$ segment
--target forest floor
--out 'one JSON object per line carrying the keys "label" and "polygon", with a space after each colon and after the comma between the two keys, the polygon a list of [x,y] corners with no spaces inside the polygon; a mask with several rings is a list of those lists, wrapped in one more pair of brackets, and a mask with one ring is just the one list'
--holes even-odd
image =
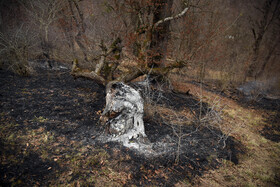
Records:
{"label": "forest floor", "polygon": [[[223,121],[220,128],[199,127],[198,131],[187,136],[185,142],[187,149],[179,153],[180,158],[179,162],[175,162],[177,152],[152,158],[148,158],[117,143],[100,143],[95,138],[105,129],[98,122],[101,113],[105,105],[105,88],[89,80],[81,79],[74,80],[67,70],[63,71],[41,71],[37,75],[29,77],[20,77],[11,73],[0,70],[0,168],[0,186],[68,186],[201,186],[280,186],[280,100],[272,100],[264,99],[258,102],[245,100],[241,95],[233,92],[221,93],[206,87],[201,89],[200,85],[193,82],[182,82],[181,86],[190,89],[190,95],[176,94],[171,92],[165,93],[165,98],[168,98],[169,103],[159,103],[160,107],[171,108],[177,112],[181,112],[191,107],[194,114],[199,114],[199,101],[203,98],[204,105],[210,109],[217,97],[221,107]],[[173,128],[152,117],[153,119],[145,118],[145,124],[146,134],[152,143],[168,135],[174,138]],[[193,132],[194,126],[188,125],[182,130],[186,135],[188,130]],[[174,146],[178,146],[178,142],[174,142]]]}

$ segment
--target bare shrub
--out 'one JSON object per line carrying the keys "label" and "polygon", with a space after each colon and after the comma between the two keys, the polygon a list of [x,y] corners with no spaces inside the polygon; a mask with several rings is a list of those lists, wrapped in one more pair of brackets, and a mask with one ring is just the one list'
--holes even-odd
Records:
{"label": "bare shrub", "polygon": [[160,107],[159,103],[163,100],[167,100],[168,99],[163,96],[163,92],[165,92],[168,90],[173,90],[172,85],[170,79],[167,77],[160,77],[160,75],[154,77],[151,73],[153,69],[151,69],[145,77],[145,79],[139,83],[144,87],[141,89],[143,100],[144,98],[144,117],[146,121],[160,122],[159,118],[157,118],[161,115],[159,111],[159,107]]}
{"label": "bare shrub", "polygon": [[[186,139],[190,138],[193,134],[197,133],[203,129],[208,129],[214,137],[217,137],[217,144],[221,145],[223,149],[226,147],[226,142],[228,138],[233,132],[234,128],[230,122],[226,123],[223,119],[223,115],[225,107],[221,103],[221,98],[218,96],[213,99],[208,98],[201,92],[197,94],[198,96],[198,100],[195,106],[181,109],[180,110],[161,105],[154,105],[154,109],[159,116],[161,123],[168,125],[172,128],[173,134],[176,138],[177,149],[175,155],[175,163],[180,163],[180,157],[183,145],[182,144]],[[201,89],[202,91],[202,84]]]}
{"label": "bare shrub", "polygon": [[156,117],[158,113],[158,108],[157,103],[161,100],[163,96],[161,92],[158,90],[156,90],[152,89],[151,85],[147,76],[144,81],[142,81],[144,87],[143,87],[142,91],[142,95],[144,99],[144,117],[145,121],[157,121],[157,119]]}
{"label": "bare shrub", "polygon": [[[221,106],[220,98],[218,97],[217,97],[213,99],[215,100],[210,101],[208,107],[204,107],[201,105],[202,109],[199,111],[204,111],[204,113],[203,115],[199,115],[200,117],[198,123],[199,121],[199,124],[208,129],[216,136],[219,138],[219,143],[223,143],[223,148],[227,147],[226,146],[226,141],[230,135],[233,131],[232,127],[228,126],[226,126],[223,122],[223,118],[222,118],[225,107],[226,106]],[[217,131],[213,131],[213,129],[215,129],[219,130],[220,133],[217,133]],[[200,103],[202,102],[202,98],[200,101]]]}

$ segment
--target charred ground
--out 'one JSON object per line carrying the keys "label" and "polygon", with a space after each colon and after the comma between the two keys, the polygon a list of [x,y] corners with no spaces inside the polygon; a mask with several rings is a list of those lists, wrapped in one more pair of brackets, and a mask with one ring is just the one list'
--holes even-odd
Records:
{"label": "charred ground", "polygon": [[[67,70],[63,71],[40,71],[36,76],[26,77],[20,77],[11,73],[1,70],[0,76],[1,88],[0,94],[1,108],[1,137],[0,141],[1,155],[1,161],[0,168],[2,172],[0,179],[2,185],[31,185],[70,184],[101,185],[104,181],[111,185],[146,185],[173,186],[179,181],[187,181],[191,183],[196,176],[201,176],[206,171],[218,168],[224,160],[229,160],[238,165],[238,154],[244,153],[245,149],[239,142],[232,137],[228,137],[225,141],[225,146],[215,134],[223,134],[219,129],[200,127],[198,131],[181,140],[182,147],[179,164],[175,164],[176,151],[153,158],[147,158],[116,143],[103,144],[94,140],[99,134],[104,131],[104,127],[98,125],[99,115],[105,105],[105,89],[92,81],[83,79],[74,80]],[[146,120],[145,126],[147,135],[151,142],[166,141],[167,134],[171,140],[176,140],[171,126],[161,123],[159,118],[158,122]],[[194,111],[198,110],[197,98],[191,95],[183,96],[172,93],[164,93],[166,100],[165,104],[174,108],[191,107]],[[193,124],[182,129],[183,134],[194,131],[198,127]],[[174,149],[177,145],[177,141],[173,141]]]}

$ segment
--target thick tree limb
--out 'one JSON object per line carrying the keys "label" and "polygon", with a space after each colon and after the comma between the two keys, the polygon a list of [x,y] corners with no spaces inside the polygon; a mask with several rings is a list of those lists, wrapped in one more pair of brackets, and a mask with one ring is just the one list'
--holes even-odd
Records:
{"label": "thick tree limb", "polygon": [[78,63],[77,59],[74,60],[71,73],[74,77],[82,77],[94,80],[98,83],[104,85],[106,85],[107,82],[112,79],[113,73],[119,64],[118,63],[114,63],[114,65],[110,68],[110,72],[106,73],[104,74],[106,75],[101,75],[101,71],[102,71],[104,67],[107,67],[108,63],[106,60],[106,57],[111,54],[114,53],[122,51],[119,45],[121,43],[121,39],[119,38],[117,38],[111,45],[108,51],[107,47],[103,44],[105,43],[101,42],[100,46],[102,50],[102,54],[100,56],[99,62],[96,66],[95,71],[90,71],[86,69],[82,69],[78,67]]}
{"label": "thick tree limb", "polygon": [[93,80],[97,82],[97,83],[105,86],[106,85],[106,81],[102,76],[98,75],[93,71],[90,71],[86,69],[82,69],[78,67],[78,62],[76,58],[73,63],[72,69],[71,71],[71,75],[75,77],[76,78],[82,77],[85,78]]}
{"label": "thick tree limb", "polygon": [[155,29],[159,25],[165,22],[180,18],[184,15],[185,15],[189,8],[187,6],[183,11],[175,16],[165,18],[161,20],[160,20],[154,24],[153,29]]}
{"label": "thick tree limb", "polygon": [[[171,65],[170,66],[158,68],[150,68],[146,67],[141,69],[139,68],[135,68],[122,75],[113,81],[123,82],[126,83],[131,81],[141,76],[146,74],[155,75],[165,75],[169,73],[171,69],[179,68],[183,67],[181,63],[176,63]],[[72,75],[77,78],[80,77],[87,78],[95,81],[99,84],[101,84],[105,86],[108,82],[110,80],[106,80],[101,76],[97,74],[93,71],[91,71],[84,69],[80,69],[74,61],[72,69],[71,74]]]}
{"label": "thick tree limb", "polygon": [[105,54],[104,54],[102,55],[101,56],[99,62],[96,66],[95,72],[96,74],[100,74],[101,70],[104,66],[105,62]]}
{"label": "thick tree limb", "polygon": [[143,75],[147,72],[140,69],[137,68],[138,69],[134,68],[136,69],[133,69],[127,73],[123,75],[116,79],[119,81],[124,82],[126,83],[131,81],[142,75]]}
{"label": "thick tree limb", "polygon": [[144,67],[140,69],[141,68],[135,68],[128,72],[122,76],[121,76],[116,80],[119,81],[124,82],[126,83],[131,81],[141,76],[146,74],[155,75],[165,75],[169,73],[172,69],[179,68],[181,68],[185,65],[180,62],[177,62],[175,63],[165,67],[154,68]]}
{"label": "thick tree limb", "polygon": [[81,71],[79,72],[71,72],[71,76],[72,75],[77,78],[81,77],[90,79],[96,81],[97,83],[105,86],[106,84],[106,80],[102,77],[98,75],[93,71],[89,72],[85,72]]}

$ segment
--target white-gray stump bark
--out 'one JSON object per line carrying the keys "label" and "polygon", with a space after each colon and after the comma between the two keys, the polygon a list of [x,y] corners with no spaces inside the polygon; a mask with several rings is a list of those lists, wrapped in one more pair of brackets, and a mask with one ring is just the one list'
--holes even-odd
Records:
{"label": "white-gray stump bark", "polygon": [[106,115],[112,117],[107,121],[107,125],[109,125],[109,132],[112,136],[111,140],[114,141],[122,142],[125,146],[132,147],[133,140],[141,141],[146,139],[146,135],[145,132],[143,119],[144,109],[144,102],[139,92],[133,88],[121,82],[112,82],[107,85],[106,90],[106,106],[104,110],[102,116]]}

